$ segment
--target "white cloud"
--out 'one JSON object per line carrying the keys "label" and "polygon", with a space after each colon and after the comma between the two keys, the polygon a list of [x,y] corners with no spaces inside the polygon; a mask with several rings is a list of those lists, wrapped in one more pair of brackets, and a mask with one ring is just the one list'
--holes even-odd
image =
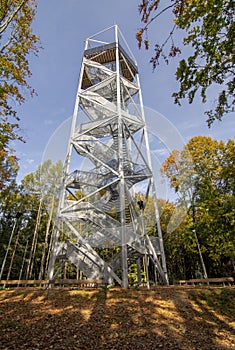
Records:
{"label": "white cloud", "polygon": [[33,162],[34,164],[34,159],[28,159],[30,158],[26,159],[26,162],[31,165]]}
{"label": "white cloud", "polygon": [[48,119],[44,121],[44,125],[51,125],[55,123],[56,121],[57,120]]}
{"label": "white cloud", "polygon": [[167,156],[169,154],[169,150],[165,149],[167,148],[162,148],[160,149],[156,149],[151,151],[151,153],[152,153],[157,156]]}

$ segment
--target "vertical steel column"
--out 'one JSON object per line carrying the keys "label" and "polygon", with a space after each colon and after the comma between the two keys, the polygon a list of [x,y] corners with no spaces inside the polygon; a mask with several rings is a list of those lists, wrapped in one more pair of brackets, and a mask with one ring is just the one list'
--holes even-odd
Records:
{"label": "vertical steel column", "polygon": [[[158,232],[159,242],[161,254],[162,263],[162,267],[164,272],[167,283],[169,284],[166,262],[164,248],[162,232],[160,222],[160,218],[157,200],[156,189],[155,182],[152,173],[151,181],[155,210],[156,219]],[[142,115],[143,120],[145,121],[144,132],[145,141],[147,153],[148,163],[151,170],[152,172],[152,162],[149,144],[149,142],[147,134],[147,128],[144,110],[143,103],[141,88],[140,87],[139,93],[139,97]],[[139,76],[137,73],[137,80],[139,87],[140,85]]]}
{"label": "vertical steel column", "polygon": [[[71,125],[70,136],[68,146],[67,153],[63,169],[63,175],[60,193],[59,203],[58,206],[56,220],[54,230],[52,234],[53,236],[52,241],[52,245],[49,263],[48,268],[47,277],[50,281],[53,279],[55,263],[56,259],[56,246],[58,242],[60,230],[61,217],[60,213],[63,208],[64,204],[66,189],[66,181],[69,168],[71,160],[72,148],[73,150],[72,138],[74,134],[76,126],[78,110],[79,108],[79,102],[80,98],[79,95],[79,91],[81,87],[82,81],[82,77],[84,69],[83,63],[80,70],[80,76],[75,103],[72,121]],[[86,49],[88,44],[86,40]]]}
{"label": "vertical steel column", "polygon": [[115,27],[116,57],[116,68],[117,100],[118,122],[118,149],[119,171],[119,175],[120,179],[119,186],[120,208],[121,224],[121,242],[122,248],[121,246],[122,252],[122,284],[123,288],[128,288],[128,274],[127,255],[126,232],[125,208],[125,184],[123,164],[123,128],[121,106],[121,98],[120,75],[120,70],[119,53],[118,30],[117,24]]}

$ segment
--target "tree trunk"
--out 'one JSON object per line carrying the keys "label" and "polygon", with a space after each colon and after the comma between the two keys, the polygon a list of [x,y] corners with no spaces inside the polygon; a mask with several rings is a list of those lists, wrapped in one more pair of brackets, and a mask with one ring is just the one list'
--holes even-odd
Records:
{"label": "tree trunk", "polygon": [[35,228],[34,231],[32,244],[30,252],[29,260],[28,262],[26,276],[26,280],[30,279],[32,275],[32,273],[34,262],[34,257],[36,249],[37,242],[38,236],[38,231],[40,223],[41,217],[41,212],[43,200],[43,196],[42,198],[41,196],[40,201],[37,215]]}
{"label": "tree trunk", "polygon": [[43,250],[43,254],[42,254],[40,270],[38,279],[41,280],[43,277],[45,269],[45,264],[46,252],[48,240],[50,227],[53,213],[54,205],[54,197],[53,195],[51,206],[48,220],[46,229],[45,240]]}

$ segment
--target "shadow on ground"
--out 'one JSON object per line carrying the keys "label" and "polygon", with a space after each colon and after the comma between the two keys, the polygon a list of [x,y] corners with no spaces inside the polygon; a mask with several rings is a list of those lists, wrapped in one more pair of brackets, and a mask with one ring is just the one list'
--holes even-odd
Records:
{"label": "shadow on ground", "polygon": [[0,330],[1,338],[0,349],[25,349],[29,350],[54,349],[95,349],[133,349],[198,350],[216,350],[235,349],[235,324],[234,320],[235,308],[234,304],[235,288],[182,288],[160,287],[154,290],[132,290],[112,289],[108,291],[104,289],[88,290],[72,290],[60,288],[47,290],[31,288],[21,288],[14,290],[0,290]]}

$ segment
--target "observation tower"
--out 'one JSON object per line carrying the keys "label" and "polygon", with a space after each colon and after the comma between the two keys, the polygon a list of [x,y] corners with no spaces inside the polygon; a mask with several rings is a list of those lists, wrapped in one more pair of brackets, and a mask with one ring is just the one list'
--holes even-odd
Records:
{"label": "observation tower", "polygon": [[[86,39],[82,62],[66,159],[64,164],[62,184],[54,232],[48,272],[48,277],[51,281],[59,274],[66,262],[71,263],[89,279],[101,279],[108,284],[116,283],[125,288],[129,286],[128,272],[134,268],[138,277],[138,284],[146,283],[148,287],[150,282],[168,284],[166,264],[153,174],[137,64],[119,28],[115,25]],[[150,198],[154,201],[154,236],[148,236],[149,229],[144,218],[145,208]],[[104,250],[113,253],[104,255]]]}

